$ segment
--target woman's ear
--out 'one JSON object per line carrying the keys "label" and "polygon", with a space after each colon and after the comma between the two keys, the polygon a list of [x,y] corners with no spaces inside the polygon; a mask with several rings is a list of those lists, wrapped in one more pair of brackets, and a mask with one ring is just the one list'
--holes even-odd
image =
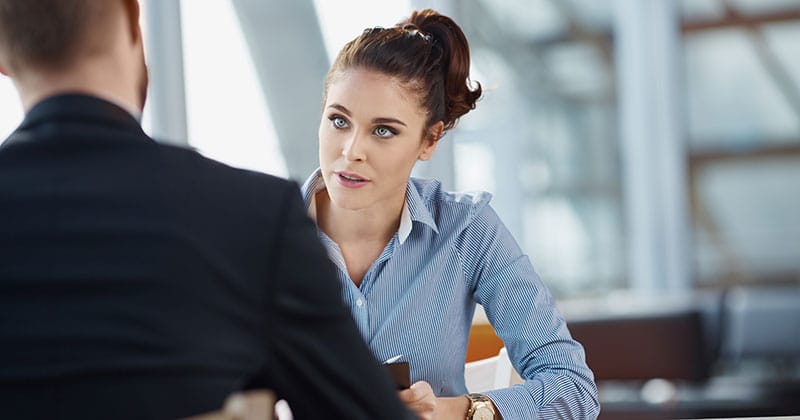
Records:
{"label": "woman's ear", "polygon": [[438,142],[443,133],[444,123],[441,120],[432,126],[427,132],[425,137],[423,140],[423,144],[418,159],[422,161],[426,161],[430,159],[434,153],[438,144]]}

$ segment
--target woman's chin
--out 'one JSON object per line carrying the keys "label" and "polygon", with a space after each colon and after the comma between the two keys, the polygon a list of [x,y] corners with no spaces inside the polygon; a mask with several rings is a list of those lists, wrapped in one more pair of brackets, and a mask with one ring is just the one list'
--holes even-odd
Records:
{"label": "woman's chin", "polygon": [[356,191],[335,191],[330,194],[330,197],[332,204],[341,209],[354,211],[366,208],[369,204],[363,195]]}

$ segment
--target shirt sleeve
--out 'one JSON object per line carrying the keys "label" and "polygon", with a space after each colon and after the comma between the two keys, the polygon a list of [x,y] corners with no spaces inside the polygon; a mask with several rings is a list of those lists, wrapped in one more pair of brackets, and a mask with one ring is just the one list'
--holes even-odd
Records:
{"label": "shirt sleeve", "polygon": [[278,284],[269,300],[274,318],[274,336],[269,339],[273,349],[266,373],[271,379],[269,386],[275,390],[279,397],[288,401],[297,419],[337,418],[360,419],[410,419],[410,414],[399,400],[387,372],[383,371],[366,346],[341,298],[341,292],[332,266],[317,237],[314,225],[304,212],[299,192],[295,186],[287,195],[282,230],[276,240],[277,255],[275,278]]}
{"label": "shirt sleeve", "polygon": [[581,345],[571,337],[565,321],[556,307],[554,299],[535,271],[527,255],[523,254],[517,243],[491,207],[484,203],[477,205],[472,220],[460,237],[466,277],[473,282],[475,300],[485,308],[489,320],[506,347],[513,366],[524,380],[523,384],[486,392],[493,401],[504,419],[554,418],[595,419],[599,413],[599,404],[593,374],[586,364],[584,351]]}

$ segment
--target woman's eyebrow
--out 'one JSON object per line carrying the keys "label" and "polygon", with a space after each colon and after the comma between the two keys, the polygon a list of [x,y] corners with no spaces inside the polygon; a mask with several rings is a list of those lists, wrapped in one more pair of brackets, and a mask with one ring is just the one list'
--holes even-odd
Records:
{"label": "woman's eyebrow", "polygon": [[394,123],[407,127],[407,125],[402,121],[397,119],[391,118],[375,118],[374,120],[373,118],[373,123],[385,124],[388,123]]}
{"label": "woman's eyebrow", "polygon": [[[385,124],[392,123],[401,125],[407,128],[407,124],[400,120],[395,118],[381,117],[373,118],[372,122],[378,124]],[[337,103],[333,103],[329,105],[328,104],[328,108],[332,108],[337,110],[343,113],[348,116],[352,117],[351,111],[346,107]]]}
{"label": "woman's eyebrow", "polygon": [[351,112],[344,106],[337,103],[333,103],[333,104],[328,105],[328,108],[333,108],[342,112],[348,116],[351,116]]}

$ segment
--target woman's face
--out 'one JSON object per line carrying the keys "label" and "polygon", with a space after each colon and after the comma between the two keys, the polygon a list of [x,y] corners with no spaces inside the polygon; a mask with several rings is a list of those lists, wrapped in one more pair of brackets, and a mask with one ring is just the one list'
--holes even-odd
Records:
{"label": "woman's face", "polygon": [[379,72],[360,69],[349,69],[340,74],[329,84],[319,129],[319,156],[322,174],[331,200],[338,207],[355,210],[377,207],[391,207],[405,198],[406,184],[415,163],[418,159],[427,160],[435,150],[436,142],[428,139],[423,140],[423,132],[426,116],[417,99],[394,78]]}

